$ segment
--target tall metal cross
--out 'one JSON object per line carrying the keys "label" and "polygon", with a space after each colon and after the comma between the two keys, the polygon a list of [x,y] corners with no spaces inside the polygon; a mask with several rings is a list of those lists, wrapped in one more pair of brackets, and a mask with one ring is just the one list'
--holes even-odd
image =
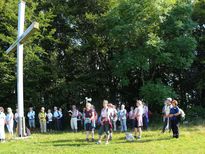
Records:
{"label": "tall metal cross", "polygon": [[23,0],[19,0],[18,9],[18,35],[17,39],[6,51],[7,54],[12,51],[16,50],[17,48],[17,93],[18,111],[18,117],[19,115],[18,124],[18,131],[19,137],[24,137],[25,133],[25,126],[24,107],[24,103],[23,78],[23,44],[31,35],[33,33],[37,30],[39,29],[39,23],[35,22],[32,23],[24,33],[24,29],[25,13],[25,3]]}

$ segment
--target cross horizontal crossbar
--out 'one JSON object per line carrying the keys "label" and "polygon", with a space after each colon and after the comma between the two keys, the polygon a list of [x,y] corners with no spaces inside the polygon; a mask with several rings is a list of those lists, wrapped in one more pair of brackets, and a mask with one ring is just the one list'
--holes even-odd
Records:
{"label": "cross horizontal crossbar", "polygon": [[37,22],[33,22],[21,36],[9,47],[6,51],[7,54],[12,51],[16,50],[16,48],[18,43],[23,44],[29,37],[31,35],[37,30],[39,30],[39,23]]}

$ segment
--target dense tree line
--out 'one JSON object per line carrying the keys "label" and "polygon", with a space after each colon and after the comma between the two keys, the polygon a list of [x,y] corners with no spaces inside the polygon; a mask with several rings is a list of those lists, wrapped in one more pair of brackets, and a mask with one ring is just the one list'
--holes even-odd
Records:
{"label": "dense tree line", "polygon": [[[181,104],[184,108],[189,108],[195,106],[205,106],[205,17],[205,0],[199,0],[195,1],[183,0],[106,0],[101,1],[93,0],[26,0],[26,19],[25,24],[27,28],[32,21],[38,21],[40,24],[40,31],[35,34],[25,45],[24,56],[24,65],[25,105],[38,107],[43,106],[51,107],[55,105],[64,107],[65,108],[72,104],[79,104],[86,96],[92,97],[96,106],[101,106],[100,101],[105,98],[115,103],[123,102],[133,106],[135,98],[143,98],[149,105],[152,111],[160,111],[163,99],[167,97],[171,97],[179,99]],[[15,39],[17,35],[17,8],[18,2],[13,0],[0,0],[0,7],[0,105],[15,107],[16,101],[16,52],[6,55],[4,52]]]}

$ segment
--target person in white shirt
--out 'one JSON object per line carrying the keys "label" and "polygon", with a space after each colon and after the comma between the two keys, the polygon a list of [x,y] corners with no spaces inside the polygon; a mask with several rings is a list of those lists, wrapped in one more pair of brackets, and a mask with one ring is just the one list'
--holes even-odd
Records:
{"label": "person in white shirt", "polygon": [[5,142],[5,119],[6,117],[5,116],[3,107],[0,107],[0,142]]}
{"label": "person in white shirt", "polygon": [[162,133],[165,133],[166,130],[170,130],[171,131],[170,123],[170,119],[168,115],[170,114],[170,109],[172,108],[171,101],[172,103],[172,98],[167,98],[164,103],[164,106],[162,110],[163,116],[163,120],[164,124],[162,129]]}
{"label": "person in white shirt", "polygon": [[78,123],[77,122],[79,114],[79,111],[77,110],[75,105],[72,106],[72,111],[70,112],[71,114],[71,118],[70,122],[71,128],[73,131],[73,132],[77,132],[78,128]]}
{"label": "person in white shirt", "polygon": [[105,100],[103,102],[103,109],[101,111],[101,116],[100,114],[101,118],[101,122],[100,120],[101,125],[98,134],[99,132],[99,139],[97,143],[97,144],[101,144],[102,137],[104,136],[102,136],[105,132],[106,134],[106,140],[105,144],[108,144],[109,143],[110,131],[110,118],[108,106],[108,102],[109,101]]}
{"label": "person in white shirt", "polygon": [[7,128],[10,136],[9,137],[10,140],[13,136],[13,130],[14,120],[14,116],[12,112],[12,109],[11,108],[7,108],[6,123]]}
{"label": "person in white shirt", "polygon": [[35,129],[35,112],[31,106],[29,109],[29,112],[27,114],[29,125],[30,129]]}
{"label": "person in white shirt", "polygon": [[47,118],[47,131],[51,132],[53,127],[53,114],[52,114],[50,109],[48,109],[48,113],[46,114]]}
{"label": "person in white shirt", "polygon": [[142,102],[141,100],[137,100],[136,105],[137,107],[135,109],[135,116],[136,120],[135,125],[135,136],[136,138],[138,133],[138,140],[142,139],[141,138],[142,133],[143,121],[143,109]]}

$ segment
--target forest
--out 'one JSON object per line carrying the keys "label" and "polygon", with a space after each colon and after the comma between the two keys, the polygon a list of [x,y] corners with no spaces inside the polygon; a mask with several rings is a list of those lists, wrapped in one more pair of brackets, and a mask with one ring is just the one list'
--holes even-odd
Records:
{"label": "forest", "polygon": [[[189,0],[26,0],[26,16],[25,27],[27,27],[34,21],[40,22],[40,30],[31,37],[24,45],[24,89],[25,107],[33,106],[37,108],[58,106],[67,109],[73,104],[80,106],[85,97],[92,97],[94,106],[99,109],[102,105],[102,100],[107,99],[114,104],[118,104],[125,103],[127,107],[135,104],[135,99],[143,99],[149,106],[151,112],[160,112],[165,98],[170,97],[177,99],[184,110],[192,112],[198,116],[205,116],[205,106],[205,0],[197,0],[193,1]],[[17,24],[18,0],[0,0],[0,102],[1,106],[15,108],[17,103],[16,76],[16,51],[9,54],[5,53],[6,49],[14,42],[17,36]]]}

